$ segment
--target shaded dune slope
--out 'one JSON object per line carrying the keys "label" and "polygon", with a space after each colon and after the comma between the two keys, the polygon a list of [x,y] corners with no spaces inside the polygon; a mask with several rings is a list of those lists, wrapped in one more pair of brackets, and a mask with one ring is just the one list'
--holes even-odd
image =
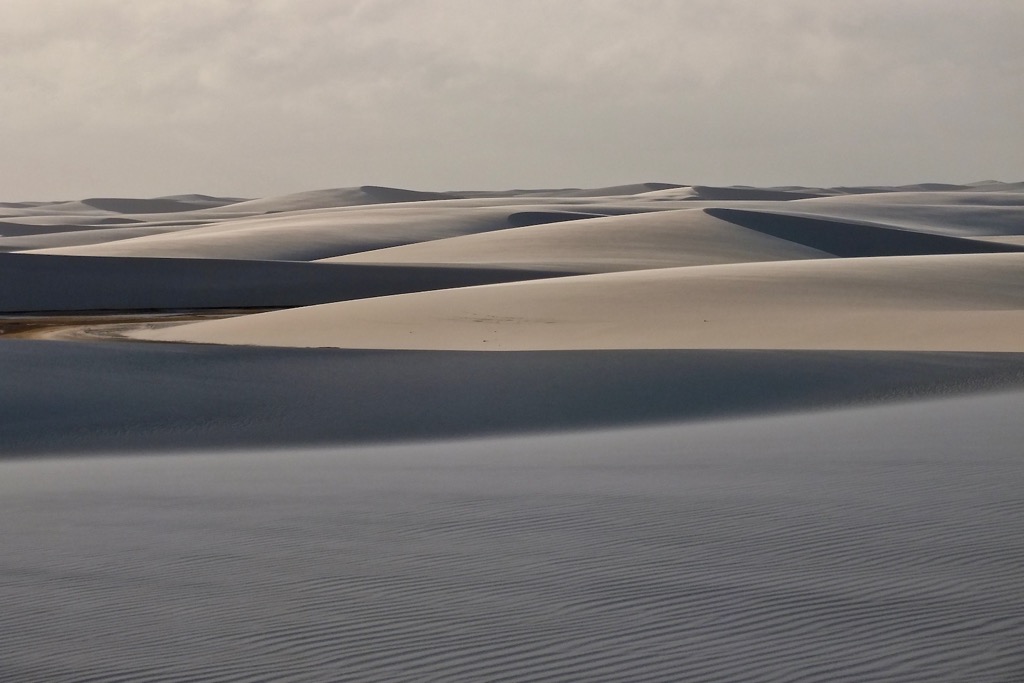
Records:
{"label": "shaded dune slope", "polygon": [[577,272],[601,272],[742,262],[826,258],[829,254],[809,247],[744,229],[695,209],[666,211],[594,218],[569,224],[543,225],[452,238],[365,252],[327,260],[332,262],[423,263],[549,268]]}
{"label": "shaded dune slope", "polygon": [[241,212],[262,213],[338,207],[415,202],[455,198],[455,194],[426,192],[379,186],[366,185],[358,187],[323,189],[244,201],[225,207],[224,211],[230,213]]}
{"label": "shaded dune slope", "polygon": [[710,200],[750,200],[789,201],[827,196],[829,193],[822,191],[803,191],[792,189],[759,188],[735,186],[731,187],[723,187],[701,186],[697,185],[692,187],[695,193],[695,199]]}
{"label": "shaded dune slope", "polygon": [[85,206],[116,213],[131,214],[172,213],[186,211],[191,211],[212,206],[228,205],[233,202],[227,201],[218,202],[209,200],[199,201],[190,201],[167,198],[143,199],[117,198],[89,198],[81,201]]}
{"label": "shaded dune slope", "polygon": [[544,223],[589,217],[575,212],[565,212],[539,207],[524,211],[523,207],[427,206],[411,208],[403,205],[385,207],[348,209],[320,209],[222,221],[171,233],[147,236],[107,243],[32,251],[38,253],[91,256],[120,256],[198,258],[220,258],[309,261],[364,251],[467,234],[512,228],[533,221]]}
{"label": "shaded dune slope", "polygon": [[895,227],[766,212],[724,208],[703,210],[709,215],[752,230],[807,246],[844,258],[852,257],[994,253],[1019,252],[1024,249],[1010,245],[906,230]]}
{"label": "shaded dune slope", "polygon": [[528,271],[422,267],[326,264],[200,259],[156,259],[104,257],[88,258],[26,254],[0,254],[0,313],[31,312],[148,310],[157,309],[251,308],[299,306],[425,290],[457,287],[561,275],[537,270]]}
{"label": "shaded dune slope", "polygon": [[21,454],[269,446],[305,443],[353,443],[569,429],[724,417],[988,390],[1024,387],[1024,356],[1017,354],[689,351],[610,351],[506,353],[412,352],[237,348],[151,344],[106,344],[0,340],[0,376],[5,377],[5,391],[0,393],[0,412],[10,419],[0,436],[0,452],[9,457]]}
{"label": "shaded dune slope", "polygon": [[861,221],[937,234],[964,237],[971,237],[1024,234],[1024,193],[963,191],[959,192],[901,192],[838,196],[789,202],[775,206],[763,205],[746,207],[735,205],[708,208],[741,208],[764,209],[775,213],[807,215],[831,219]]}
{"label": "shaded dune slope", "polygon": [[133,225],[129,227],[114,227],[110,228],[92,227],[67,230],[57,230],[50,232],[31,231],[31,233],[20,236],[0,237],[0,252],[14,252],[64,248],[106,243],[146,236],[176,232],[194,227],[187,225]]}

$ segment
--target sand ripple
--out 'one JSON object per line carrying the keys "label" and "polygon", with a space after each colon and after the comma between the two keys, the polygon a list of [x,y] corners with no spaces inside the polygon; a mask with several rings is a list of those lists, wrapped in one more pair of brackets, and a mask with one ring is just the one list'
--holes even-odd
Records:
{"label": "sand ripple", "polygon": [[1024,629],[1020,484],[1020,394],[818,415],[584,435],[341,451],[3,463],[0,581],[0,678],[21,681],[565,681],[1010,681],[1024,673]]}

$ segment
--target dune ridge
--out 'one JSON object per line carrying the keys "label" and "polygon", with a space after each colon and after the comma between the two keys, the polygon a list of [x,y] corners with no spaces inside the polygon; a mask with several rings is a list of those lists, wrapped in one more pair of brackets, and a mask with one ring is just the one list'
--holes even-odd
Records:
{"label": "dune ridge", "polygon": [[737,262],[826,258],[830,254],[796,243],[737,228],[698,209],[685,209],[592,218],[564,225],[533,225],[510,230],[449,238],[325,259],[337,263],[428,263],[441,265],[540,266],[578,272],[604,272]]}
{"label": "dune ridge", "polygon": [[703,210],[709,215],[775,237],[811,247],[838,257],[899,256],[938,254],[963,254],[1016,252],[1021,250],[1012,246],[960,237],[954,237],[856,221],[848,221],[727,208]]}
{"label": "dune ridge", "polygon": [[363,348],[509,350],[624,348],[749,348],[1000,351],[1024,351],[1024,254],[1008,253],[809,260],[671,268],[568,277],[542,282],[513,283],[340,303],[137,333],[139,339],[212,343]]}

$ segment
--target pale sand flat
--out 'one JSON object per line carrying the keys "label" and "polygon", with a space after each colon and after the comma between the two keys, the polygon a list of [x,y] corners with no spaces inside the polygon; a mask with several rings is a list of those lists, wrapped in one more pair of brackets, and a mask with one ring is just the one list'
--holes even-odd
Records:
{"label": "pale sand flat", "polygon": [[593,275],[405,295],[324,305],[137,333],[139,339],[276,346],[404,349],[501,350],[667,348],[1024,351],[1024,253],[834,259],[690,267]]}
{"label": "pale sand flat", "polygon": [[171,233],[189,229],[196,226],[180,226],[166,225],[162,226],[132,225],[125,227],[74,229],[64,231],[28,234],[15,236],[6,236],[1,225],[0,228],[0,252],[22,252],[100,244],[152,235]]}

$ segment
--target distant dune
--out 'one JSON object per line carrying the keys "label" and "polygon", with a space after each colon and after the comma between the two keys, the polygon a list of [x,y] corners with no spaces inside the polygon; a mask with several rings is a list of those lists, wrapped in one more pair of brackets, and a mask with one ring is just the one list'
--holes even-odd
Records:
{"label": "distant dune", "polygon": [[[55,319],[61,338],[75,339],[77,324],[93,343],[174,342],[186,353],[197,344],[449,353],[733,350],[804,352],[995,353],[1024,352],[1024,184],[985,181],[970,185],[926,183],[896,187],[752,187],[650,182],[595,188],[428,192],[368,185],[245,200],[201,194],[53,202],[4,202],[0,212],[0,300],[8,328],[46,337],[46,317],[73,312],[75,324]],[[187,322],[189,310],[231,317]],[[92,325],[85,324],[91,312],[121,316]],[[178,322],[153,323],[163,312],[174,313]],[[289,309],[239,315],[242,310]]]}

